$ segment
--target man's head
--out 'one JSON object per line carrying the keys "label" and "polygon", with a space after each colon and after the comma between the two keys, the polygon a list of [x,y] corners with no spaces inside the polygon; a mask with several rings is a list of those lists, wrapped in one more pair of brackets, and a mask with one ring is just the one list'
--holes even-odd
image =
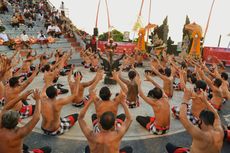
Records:
{"label": "man's head", "polygon": [[226,72],[222,72],[221,74],[221,78],[227,81],[228,79],[228,74]]}
{"label": "man's head", "polygon": [[170,68],[166,68],[165,71],[164,71],[166,76],[169,77],[171,76],[171,69]]}
{"label": "man's head", "polygon": [[101,127],[105,130],[109,130],[113,128],[115,124],[115,115],[111,112],[105,112],[105,114],[104,112],[100,118],[100,123]]}
{"label": "man's head", "polygon": [[26,33],[25,29],[23,32],[24,36]]}
{"label": "man's head", "polygon": [[200,93],[201,90],[206,91],[207,87],[207,86],[206,82],[202,80],[197,80],[199,81],[196,81],[195,85],[194,90],[196,93]]}
{"label": "man's head", "polygon": [[202,110],[199,116],[200,120],[199,126],[201,129],[205,127],[206,126],[213,126],[215,119],[215,115],[212,111],[204,109],[205,110]]}
{"label": "man's head", "polygon": [[157,87],[155,87],[155,88],[149,91],[147,96],[154,99],[161,99],[163,95],[163,93],[161,89]]}
{"label": "man's head", "polygon": [[219,88],[221,86],[222,82],[223,81],[217,78],[215,78],[213,82],[214,86],[218,87]]}
{"label": "man's head", "polygon": [[51,68],[49,64],[46,64],[43,68],[44,73],[45,71],[48,72],[49,72]]}
{"label": "man's head", "polygon": [[53,86],[51,86],[46,89],[46,95],[49,97],[47,98],[54,99],[58,94],[58,90]]}
{"label": "man's head", "polygon": [[133,80],[136,76],[136,72],[134,71],[129,71],[128,76],[130,80]]}
{"label": "man's head", "polygon": [[74,73],[74,78],[76,81],[77,77],[81,77],[80,78],[81,81],[83,77],[81,72],[79,71],[78,71]]}
{"label": "man's head", "polygon": [[187,64],[183,61],[181,64],[181,68],[184,69],[188,68],[187,67]]}
{"label": "man's head", "polygon": [[16,111],[10,110],[6,112],[2,115],[2,127],[8,129],[13,129],[17,126],[19,119],[20,116],[18,112]]}
{"label": "man's head", "polygon": [[109,88],[105,86],[106,87],[102,87],[100,90],[99,94],[100,98],[104,101],[106,101],[110,100],[111,94],[110,89]]}
{"label": "man's head", "polygon": [[9,83],[10,87],[14,88],[15,87],[19,85],[19,77],[13,77],[9,79]]}

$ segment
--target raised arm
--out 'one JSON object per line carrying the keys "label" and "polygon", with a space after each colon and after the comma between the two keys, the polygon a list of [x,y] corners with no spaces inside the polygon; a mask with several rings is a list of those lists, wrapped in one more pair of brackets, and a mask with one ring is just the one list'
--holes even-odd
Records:
{"label": "raised arm", "polygon": [[128,89],[126,85],[123,81],[121,81],[119,76],[120,72],[119,70],[119,72],[113,71],[112,74],[113,75],[112,79],[116,80],[119,85],[124,93],[126,94],[128,91]]}
{"label": "raised arm", "polygon": [[29,79],[24,82],[23,84],[18,87],[16,88],[21,92],[26,89],[26,88],[33,80],[36,76],[39,71],[39,68],[37,64],[36,68],[33,73],[29,78]]}
{"label": "raised arm", "polygon": [[157,106],[155,102],[150,98],[146,96],[145,95],[142,89],[141,85],[141,81],[139,76],[136,76],[135,80],[138,86],[138,91],[141,98],[150,105],[153,106]]}
{"label": "raised arm", "polygon": [[26,99],[29,95],[33,93],[33,90],[28,90],[28,91],[24,93],[16,98],[12,100],[7,103],[6,104],[3,108],[2,112],[3,110],[3,112],[7,110],[9,110],[15,106],[18,102],[22,100],[26,100]]}
{"label": "raised arm", "polygon": [[33,99],[36,101],[36,105],[34,113],[32,118],[26,125],[19,129],[17,133],[16,133],[19,138],[23,138],[29,134],[33,129],[38,122],[40,118],[41,105],[40,98],[40,94],[39,90],[36,89],[33,95]]}
{"label": "raised arm", "polygon": [[88,102],[81,111],[78,117],[78,121],[81,129],[86,138],[90,141],[92,141],[96,138],[93,136],[93,132],[89,125],[88,125],[84,119],[86,113],[88,109],[92,102],[92,97],[93,99],[92,95],[90,99]]}
{"label": "raised arm", "polygon": [[162,80],[168,80],[168,78],[160,73],[154,66],[151,66],[152,69],[155,74],[159,76]]}
{"label": "raised arm", "polygon": [[[118,138],[121,139],[127,131],[129,128],[132,122],[132,119],[131,114],[125,101],[125,98],[123,98],[123,101],[122,99],[121,104],[124,110],[126,117],[126,119],[122,125],[118,130]],[[122,93],[124,97],[126,96],[124,95],[126,94]]]}
{"label": "raised arm", "polygon": [[213,84],[211,80],[207,77],[201,69],[198,69],[198,73],[200,76],[208,85],[212,90],[216,90],[216,88]]}
{"label": "raised arm", "polygon": [[161,86],[157,83],[150,77],[149,73],[146,73],[145,76],[146,80],[144,81],[148,81],[151,82],[154,86],[159,88],[163,90]]}
{"label": "raised arm", "polygon": [[187,117],[187,111],[190,98],[191,100],[192,95],[192,91],[186,88],[185,87],[184,93],[184,97],[180,107],[180,112],[179,117],[182,124],[187,131],[192,137],[193,139],[195,139],[193,138],[202,140],[204,139],[204,135],[202,131],[197,127],[192,124]]}

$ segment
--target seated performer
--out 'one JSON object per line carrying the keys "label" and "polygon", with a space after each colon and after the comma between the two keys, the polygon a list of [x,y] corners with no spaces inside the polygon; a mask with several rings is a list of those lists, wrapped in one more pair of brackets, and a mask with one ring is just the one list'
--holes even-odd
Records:
{"label": "seated performer", "polygon": [[222,80],[217,78],[214,79],[214,81],[211,81],[204,73],[200,68],[198,68],[198,72],[201,77],[208,85],[212,92],[212,98],[210,100],[211,105],[216,109],[219,111],[221,110],[222,102],[223,101],[222,92],[220,88],[221,84],[222,84]]}
{"label": "seated performer", "polygon": [[79,77],[75,84],[76,88],[76,92],[70,96],[63,98],[61,98],[57,99],[58,93],[58,89],[57,89],[53,86],[49,86],[47,89],[45,85],[43,89],[42,97],[41,102],[42,100],[41,107],[42,121],[42,125],[41,127],[45,135],[46,134],[52,136],[62,135],[72,127],[73,127],[78,118],[78,114],[77,113],[61,118],[60,114],[63,107],[64,106],[71,103],[75,97],[77,97],[80,79]]}
{"label": "seated performer", "polygon": [[164,94],[164,93],[160,88],[156,87],[153,89],[149,91],[148,96],[145,96],[142,90],[140,77],[138,75],[135,80],[138,86],[139,94],[144,100],[146,102],[151,106],[153,111],[155,115],[155,117],[151,117],[147,116],[148,117],[141,116],[137,116],[136,119],[138,123],[145,128],[150,132],[153,134],[158,135],[166,134],[169,130],[170,126],[170,107],[168,98]]}
{"label": "seated performer", "polygon": [[[86,88],[92,85],[95,81],[97,77],[98,73],[97,73],[95,77],[90,81],[84,82],[80,82],[79,86],[78,96],[73,99],[72,104],[72,105],[76,107],[80,107],[84,106],[84,104],[88,101],[89,97],[89,95],[85,96],[84,97],[84,92],[85,88]],[[80,71],[74,73],[74,81],[71,80],[71,76],[73,71],[73,68],[72,68],[68,76],[68,81],[70,88],[72,94],[74,94],[76,90],[76,85],[75,87],[76,81],[76,80],[80,79],[80,81],[83,79],[83,76],[81,72],[78,72]],[[78,78],[79,77],[81,78]]]}
{"label": "seated performer", "polygon": [[[122,138],[127,131],[130,126],[132,121],[131,116],[131,115],[125,102],[125,96],[123,96],[123,100],[120,102],[125,111],[126,119],[120,127],[121,128],[115,128],[116,122],[116,115],[110,111],[105,112],[101,115],[100,119],[100,123],[102,130],[102,131],[98,133],[94,133],[93,131],[84,119],[86,113],[92,101],[97,97],[91,96],[91,98],[84,108],[82,110],[79,115],[78,121],[81,129],[88,141],[89,147],[88,145],[85,149],[85,153],[132,153],[133,151],[132,147],[127,146],[119,150],[120,145],[121,141]],[[94,94],[96,93],[92,94],[90,95],[96,95]]]}
{"label": "seated performer", "polygon": [[220,153],[223,145],[224,132],[222,127],[220,118],[217,112],[216,111],[207,100],[205,95],[203,91],[200,92],[202,93],[198,96],[207,107],[207,109],[202,110],[199,115],[199,127],[195,126],[191,123],[187,117],[187,113],[188,109],[189,101],[192,97],[192,93],[189,89],[185,89],[184,93],[184,97],[180,108],[180,120],[184,127],[187,131],[192,137],[192,144],[190,148],[191,149],[178,147],[170,143],[166,145],[166,150],[167,148],[168,153],[180,153],[185,152],[185,153],[189,152],[194,153]]}
{"label": "seated performer", "polygon": [[163,80],[163,89],[165,94],[170,98],[172,98],[173,94],[173,76],[171,76],[171,69],[169,68],[165,68],[164,73],[164,75],[159,72],[154,66],[151,66],[154,73],[158,76]]}
{"label": "seated performer", "polygon": [[[41,109],[40,104],[41,106],[40,97],[40,93],[36,90],[33,95],[33,97],[36,102],[36,108],[34,112],[34,114],[31,120],[23,126],[21,127],[17,127],[20,118],[20,114],[17,112],[12,110],[6,111],[10,105],[20,99],[21,98],[15,98],[17,99],[13,100],[7,104],[5,106],[1,112],[0,115],[0,137],[3,138],[0,143],[1,153],[22,153],[20,152],[26,153],[33,152],[33,153],[37,152],[44,153],[51,153],[51,148],[49,147],[45,147],[38,149],[34,149],[30,151],[28,150],[28,146],[26,146],[23,142],[24,138],[29,135],[38,122],[40,118],[40,113]],[[24,94],[24,96],[28,96],[28,94]]]}
{"label": "seated performer", "polygon": [[[92,120],[94,128],[94,132],[100,132],[101,130],[100,121],[99,121],[102,114],[107,111],[111,111],[115,116],[117,115],[118,107],[118,106],[120,103],[123,95],[121,93],[127,93],[128,90],[126,86],[119,78],[119,72],[115,72],[115,71],[111,74],[113,75],[112,78],[114,80],[118,83],[121,88],[121,92],[119,94],[117,94],[115,98],[112,101],[111,98],[112,95],[109,88],[107,87],[102,87],[99,92],[99,97],[95,96],[94,102],[95,106],[96,114],[93,114],[92,116]],[[102,72],[99,72],[99,74],[95,81],[91,86],[89,89],[90,94],[95,88],[96,88],[97,83],[103,79],[103,78]],[[116,120],[117,122],[116,126],[118,129],[125,119],[126,118],[124,114],[119,114],[121,115],[118,115]]]}
{"label": "seated performer", "polygon": [[[32,74],[27,80],[22,83],[19,82],[20,77],[12,77],[9,81],[9,86],[8,84],[5,88],[5,98],[6,104],[10,101],[16,98],[21,92],[25,90],[27,86],[31,83],[38,73],[39,70],[38,65],[35,70]],[[13,110],[18,111],[19,111],[20,115],[20,118],[25,119],[23,118],[27,118],[33,115],[35,109],[35,105],[30,105],[26,102],[28,101],[21,101],[18,103],[14,105],[16,106],[13,106]]]}
{"label": "seated performer", "polygon": [[98,55],[93,55],[91,59],[91,63],[90,70],[92,72],[96,72],[98,70],[99,66],[99,60],[97,56]]}
{"label": "seated performer", "polygon": [[135,58],[135,62],[134,66],[137,67],[143,67],[143,54],[141,52],[137,52]]}
{"label": "seated performer", "polygon": [[135,108],[140,106],[140,104],[138,94],[138,87],[135,81],[135,78],[137,74],[136,71],[131,70],[128,74],[129,80],[127,80],[123,78],[120,75],[119,77],[126,85],[128,88],[127,97],[127,101],[126,101],[130,109],[131,108]]}

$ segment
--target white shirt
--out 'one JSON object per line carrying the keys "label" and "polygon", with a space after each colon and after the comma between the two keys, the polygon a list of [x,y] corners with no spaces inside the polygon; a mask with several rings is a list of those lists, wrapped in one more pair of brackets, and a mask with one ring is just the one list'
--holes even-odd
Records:
{"label": "white shirt", "polygon": [[55,31],[56,27],[55,29],[55,26],[50,25],[49,27],[48,25],[47,33],[51,31]]}
{"label": "white shirt", "polygon": [[46,36],[45,35],[40,33],[39,35],[38,33],[37,39],[40,40],[45,40],[46,38]]}
{"label": "white shirt", "polygon": [[20,40],[27,42],[25,41],[29,41],[29,36],[27,34],[23,35],[25,34],[21,34],[20,38],[22,39]]}
{"label": "white shirt", "polygon": [[61,31],[59,27],[57,26],[55,26],[55,32],[56,32],[60,33]]}
{"label": "white shirt", "polygon": [[7,35],[8,34],[2,33],[0,33],[0,39],[1,39],[5,42],[9,41],[9,39]]}

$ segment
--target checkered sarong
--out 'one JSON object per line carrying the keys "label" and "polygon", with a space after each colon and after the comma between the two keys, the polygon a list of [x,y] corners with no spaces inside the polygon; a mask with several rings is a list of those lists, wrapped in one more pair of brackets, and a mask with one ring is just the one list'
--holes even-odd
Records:
{"label": "checkered sarong", "polygon": [[90,96],[88,94],[87,97],[86,95],[80,103],[72,103],[72,105],[76,107],[80,107],[84,106],[85,102],[86,104],[90,98]]}
{"label": "checkered sarong", "polygon": [[48,131],[43,129],[44,133],[44,134],[48,135],[53,136],[61,135],[68,131],[72,126],[71,127],[71,122],[69,118],[65,117],[67,118],[60,118],[60,122],[61,120],[59,128],[55,131],[51,132]]}
{"label": "checkered sarong", "polygon": [[[199,120],[198,118],[197,118],[193,115],[191,110],[192,106],[193,105],[189,104],[187,110],[187,118],[193,123],[191,124],[197,125]],[[172,108],[173,114],[174,112],[175,117],[179,118],[180,108],[181,107],[175,106]]]}
{"label": "checkered sarong", "polygon": [[169,130],[169,128],[166,128],[162,129],[164,128],[161,129],[156,127],[155,123],[152,123],[150,126],[149,130],[152,134],[157,135],[161,135],[166,134]]}
{"label": "checkered sarong", "polygon": [[140,106],[139,96],[138,98],[137,96],[136,102],[131,102],[126,99],[126,102],[130,109],[131,108],[135,108]]}
{"label": "checkered sarong", "polygon": [[24,105],[23,103],[23,105],[20,111],[19,110],[20,116],[20,118],[23,119],[27,118],[33,115],[33,109],[32,105]]}

